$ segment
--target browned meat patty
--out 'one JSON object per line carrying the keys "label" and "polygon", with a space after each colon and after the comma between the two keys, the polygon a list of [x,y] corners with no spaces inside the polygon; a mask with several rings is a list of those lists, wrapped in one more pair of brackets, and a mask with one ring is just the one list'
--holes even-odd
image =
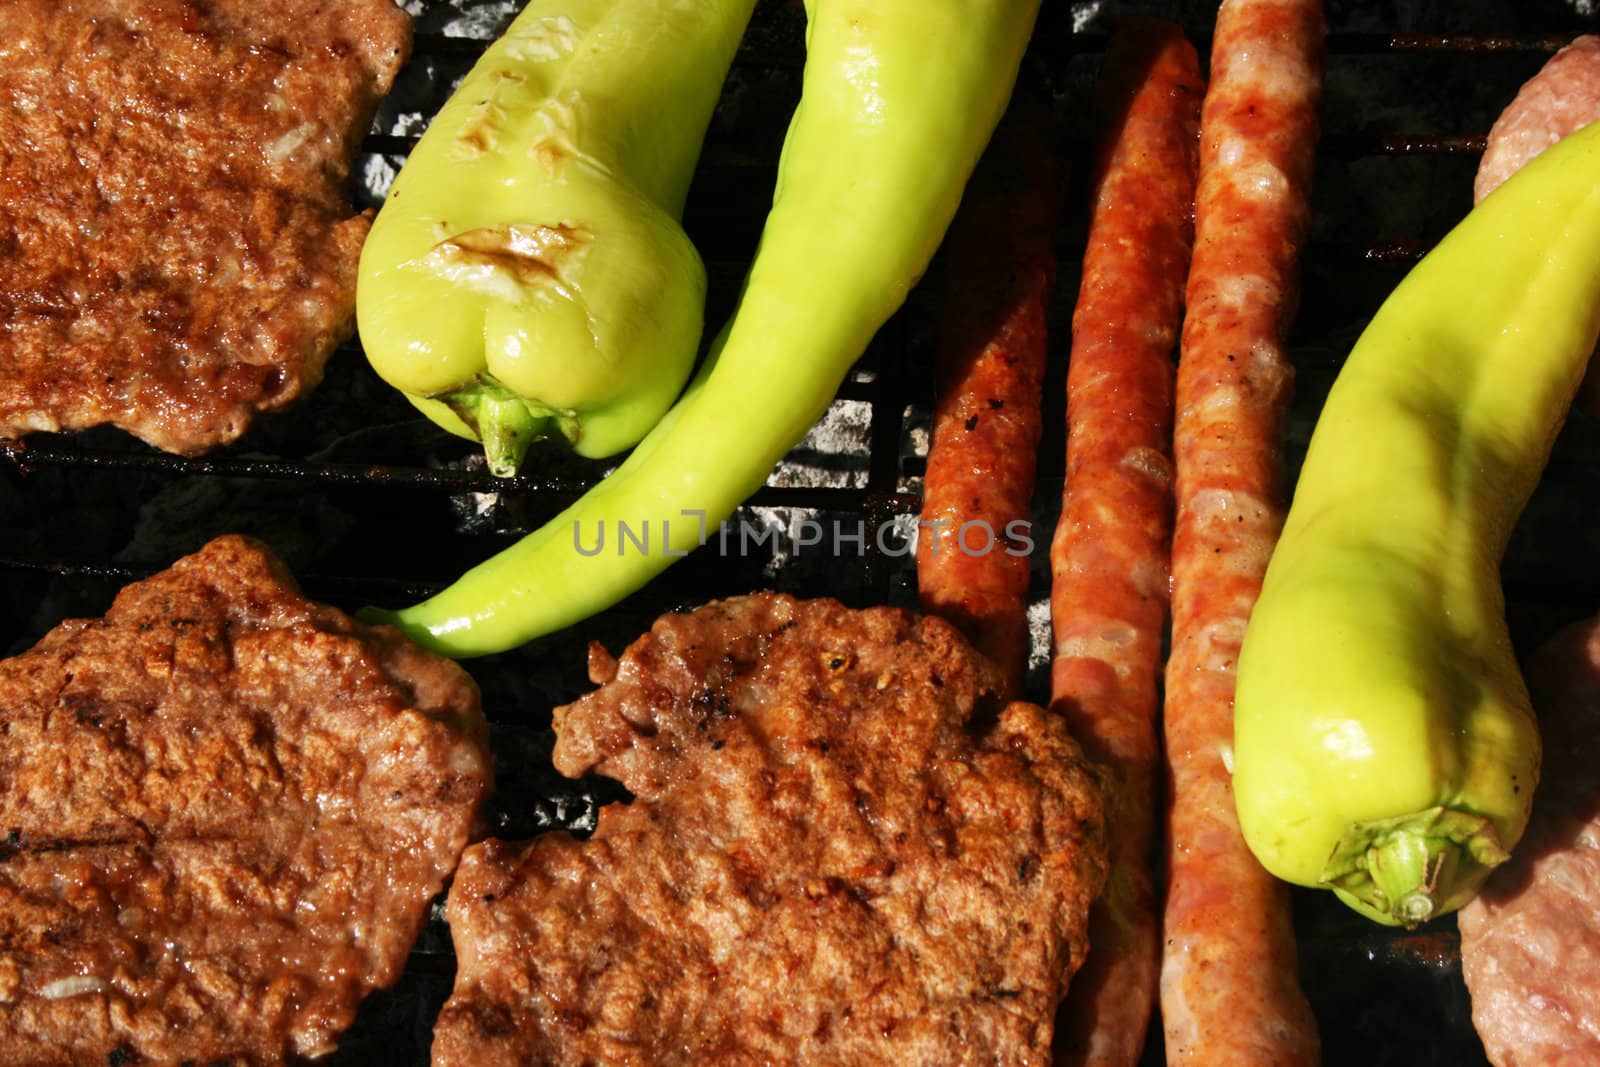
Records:
{"label": "browned meat patty", "polygon": [[762,594],[662,618],[616,662],[595,647],[589,668],[600,689],[556,712],[556,767],[569,776],[595,771],[625,782],[638,799],[604,809],[591,841],[553,833],[523,847],[492,841],[467,850],[446,905],[458,958],[456,987],[435,1028],[435,1064],[1048,1064],[1055,1006],[1084,953],[1087,910],[1106,873],[1099,788],[1061,721],[1027,703],[996,706],[1004,675],[945,622],[885,608],[852,611],[835,602]]}
{"label": "browned meat patty", "polygon": [[327,356],[352,332],[356,264],[370,220],[352,214],[344,190],[355,145],[410,48],[410,18],[390,0],[6,0],[0,7],[0,344],[0,437],[113,423],[170,452],[193,454],[238,438],[257,411],[283,407],[320,381]]}
{"label": "browned meat patty", "polygon": [[1475,181],[1475,201],[1480,201],[1530,160],[1569,134],[1600,117],[1600,36],[1581,36],[1557,53],[1519,92],[1492,127]]}
{"label": "browned meat patty", "polygon": [[1543,735],[1544,759],[1530,826],[1509,861],[1496,871],[1479,896],[1459,912],[1463,969],[1471,995],[1473,1021],[1496,1067],[1584,1067],[1600,1062],[1600,619],[1563,630],[1529,661],[1527,676]]}
{"label": "browned meat patty", "polygon": [[286,570],[257,543],[229,536],[122,592],[104,618],[64,622],[30,651],[0,663],[0,1065],[270,1062],[328,1052],[367,991],[396,980],[422,921],[468,839],[491,775],[477,690],[462,669],[415,646],[391,629],[368,627],[298,594]]}

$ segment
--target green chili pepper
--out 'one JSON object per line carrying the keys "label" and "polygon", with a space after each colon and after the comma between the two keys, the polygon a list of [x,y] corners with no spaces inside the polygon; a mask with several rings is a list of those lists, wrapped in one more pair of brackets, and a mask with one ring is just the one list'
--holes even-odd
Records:
{"label": "green chili pepper", "polygon": [[483,56],[439,112],[398,175],[362,249],[357,294],[358,325],[364,349],[375,371],[444,428],[483,441],[491,470],[514,474],[530,441],[557,434],[582,456],[605,457],[635,444],[670,406],[689,377],[700,342],[706,283],[702,261],[678,222],[709,118],[756,0],[533,0]]}
{"label": "green chili pepper", "polygon": [[[620,600],[691,549],[753,493],[825,410],[849,369],[924,271],[957,207],[966,180],[1006,105],[1036,13],[1039,0],[809,0],[803,91],[782,151],[774,202],[732,320],[684,396],[620,467],[556,518],[424,603],[384,617],[434,649],[459,657],[503,650],[578,621]],[[649,539],[643,549],[621,538],[622,526]]]}
{"label": "green chili pepper", "polygon": [[1235,716],[1234,786],[1240,823],[1250,847],[1269,870],[1292,883],[1328,887],[1361,913],[1384,923],[1412,925],[1465,904],[1524,832],[1539,769],[1539,736],[1507,628],[1498,568],[1512,529],[1545,464],[1600,331],[1600,124],[1547,151],[1477,207],[1401,284],[1367,327],[1326,399],[1240,656]]}

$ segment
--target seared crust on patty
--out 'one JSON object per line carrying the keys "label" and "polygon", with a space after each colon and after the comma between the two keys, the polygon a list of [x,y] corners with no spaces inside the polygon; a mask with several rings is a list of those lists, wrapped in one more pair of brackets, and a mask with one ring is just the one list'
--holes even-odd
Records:
{"label": "seared crust on patty", "polygon": [[258,411],[281,408],[320,382],[328,354],[352,333],[356,263],[370,220],[354,214],[344,192],[355,147],[410,49],[410,17],[390,0],[6,0],[0,9],[0,267],[0,437],[113,423],[168,451],[192,455],[238,438]]}
{"label": "seared crust on patty", "polygon": [[595,648],[590,669],[601,689],[556,712],[556,767],[572,776],[594,771],[620,779],[637,799],[605,808],[591,841],[552,833],[522,848],[495,841],[468,849],[446,906],[458,957],[457,984],[435,1030],[435,1064],[1048,1063],[1054,1008],[1084,953],[1086,913],[1106,874],[1099,787],[1062,723],[1031,704],[997,705],[1002,674],[944,621],[886,608],[852,611],[833,601],[762,594],[664,617],[617,661]]}
{"label": "seared crust on patty", "polygon": [[367,991],[395,981],[426,914],[470,836],[491,776],[476,685],[456,664],[419,649],[393,629],[368,627],[299,595],[284,567],[254,541],[228,536],[122,592],[104,618],[63,622],[29,651],[0,663],[0,1064],[276,1062],[330,1051]]}

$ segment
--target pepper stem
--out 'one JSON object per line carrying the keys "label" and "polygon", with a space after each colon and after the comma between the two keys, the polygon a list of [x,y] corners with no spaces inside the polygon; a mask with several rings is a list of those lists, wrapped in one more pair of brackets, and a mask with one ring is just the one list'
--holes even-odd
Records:
{"label": "pepper stem", "polygon": [[1474,895],[1491,869],[1509,857],[1490,819],[1440,806],[1400,817],[1353,824],[1335,848],[1319,879],[1355,910],[1384,924],[1411,927],[1462,905]]}
{"label": "pepper stem", "polygon": [[463,386],[433,398],[448,406],[475,434],[484,447],[489,468],[496,476],[509,477],[517,473],[525,454],[532,443],[560,433],[573,437],[576,432],[574,421],[551,409],[525,399],[487,376],[482,376]]}

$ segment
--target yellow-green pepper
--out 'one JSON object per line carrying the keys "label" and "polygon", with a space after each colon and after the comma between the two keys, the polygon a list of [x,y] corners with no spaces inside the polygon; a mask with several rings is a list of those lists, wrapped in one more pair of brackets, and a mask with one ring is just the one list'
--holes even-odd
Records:
{"label": "yellow-green pepper", "polygon": [[[422,604],[393,613],[374,613],[434,649],[456,657],[500,651],[577,622],[621,599],[696,546],[754,492],[824,411],[851,367],[926,268],[955,211],[967,180],[1008,101],[1038,8],[1038,0],[808,0],[807,52],[801,97],[782,150],[774,201],[734,315],[684,396],[620,467],[557,517]],[[648,547],[629,551],[616,539],[591,554],[598,529],[617,537],[620,523],[648,532]]]}
{"label": "yellow-green pepper", "polygon": [[1465,904],[1525,829],[1538,774],[1540,739],[1508,631],[1498,569],[1513,526],[1540,476],[1600,331],[1600,128],[1597,124],[1551,148],[1473,210],[1402,282],[1364,331],[1325,402],[1240,657],[1235,714],[1234,784],[1239,820],[1249,846],[1271,872],[1294,883],[1331,888],[1357,911],[1384,923],[1412,925]]}
{"label": "yellow-green pepper", "polygon": [[397,177],[364,245],[358,276],[357,309],[361,342],[373,368],[441,426],[484,443],[491,470],[513,475],[531,441],[558,434],[583,456],[604,457],[634,445],[672,404],[693,369],[701,335],[706,282],[703,264],[678,222],[706,128],[755,0],[533,0],[478,62],[438,113]]}

